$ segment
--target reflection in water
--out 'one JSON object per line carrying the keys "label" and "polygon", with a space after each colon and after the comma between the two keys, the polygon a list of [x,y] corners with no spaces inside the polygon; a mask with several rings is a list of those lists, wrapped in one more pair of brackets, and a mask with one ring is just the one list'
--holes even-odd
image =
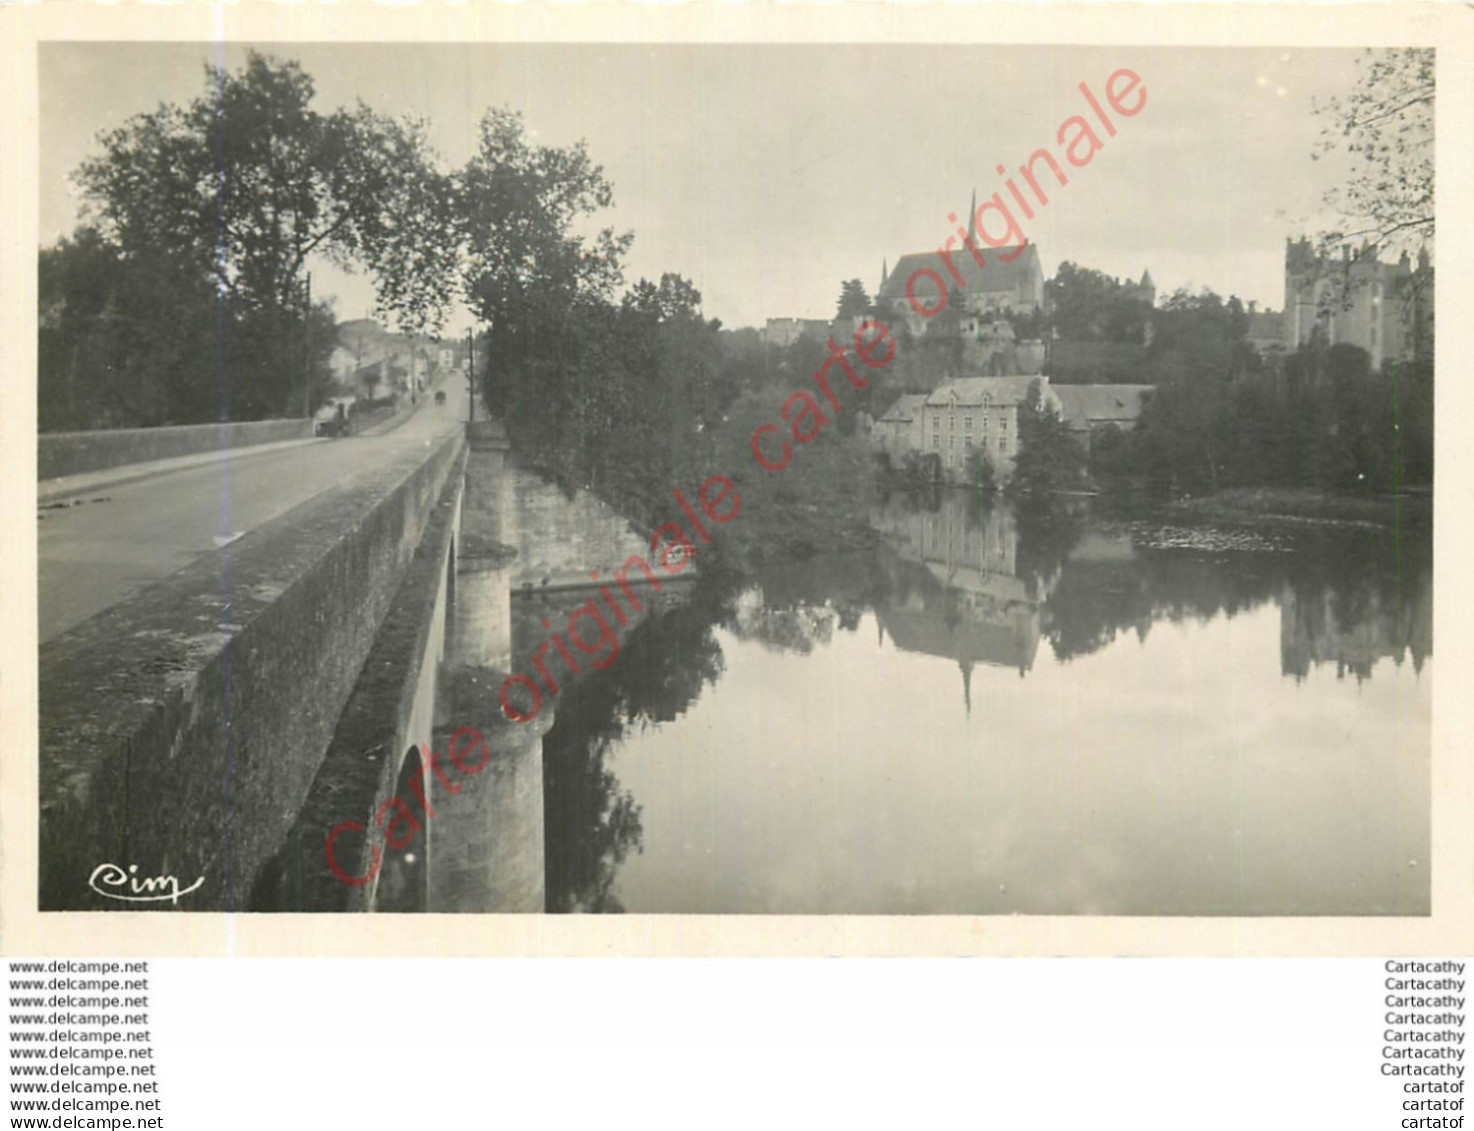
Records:
{"label": "reflection in water", "polygon": [[1426,914],[1428,910],[1428,732],[1431,641],[1431,538],[1317,528],[1271,539],[1231,531],[1170,529],[1141,515],[1093,513],[1087,503],[1058,514],[1026,515],[952,491],[877,501],[871,517],[881,543],[872,553],[817,557],[749,580],[706,575],[689,601],[638,626],[615,664],[568,691],[544,746],[549,910],[1193,914]]}
{"label": "reflection in water", "polygon": [[973,664],[982,663],[1014,668],[1023,676],[1033,665],[1041,634],[1040,601],[1054,583],[1053,571],[1023,577],[1018,568],[1018,529],[1012,509],[1000,506],[987,510],[958,506],[964,494],[950,491],[931,496],[926,507],[897,494],[875,508],[871,521],[897,556],[889,598],[875,609],[881,627],[901,649],[957,659],[967,684]]}
{"label": "reflection in water", "polygon": [[703,590],[695,601],[666,603],[662,612],[639,624],[623,645],[619,660],[600,671],[592,671],[559,700],[556,723],[544,739],[547,910],[552,911],[619,911],[623,909],[612,890],[616,872],[631,852],[641,852],[643,836],[641,808],[629,790],[622,787],[607,764],[611,748],[647,726],[677,720],[705,686],[715,683],[722,674],[722,656],[713,634],[713,624],[724,616],[715,591]]}

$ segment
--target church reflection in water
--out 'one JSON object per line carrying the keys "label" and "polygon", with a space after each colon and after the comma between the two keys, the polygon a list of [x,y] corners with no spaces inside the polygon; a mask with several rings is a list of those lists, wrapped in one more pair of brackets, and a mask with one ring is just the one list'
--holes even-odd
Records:
{"label": "church reflection in water", "polygon": [[900,649],[955,659],[967,688],[975,664],[1013,668],[1023,677],[1034,667],[1041,641],[1047,641],[1059,661],[1096,652],[1127,630],[1144,639],[1156,621],[1234,615],[1272,601],[1280,608],[1282,674],[1302,680],[1316,665],[1334,665],[1337,675],[1367,679],[1380,659],[1411,663],[1418,673],[1432,650],[1431,538],[1427,530],[1404,532],[1326,529],[1270,540],[1231,532],[1196,531],[1164,538],[1162,524],[1137,517],[1099,518],[1084,503],[1026,520],[1007,502],[982,500],[965,491],[941,491],[891,495],[873,505],[870,522],[883,540],[888,586],[874,609],[882,632]]}
{"label": "church reflection in water", "polygon": [[880,630],[903,650],[954,658],[962,669],[965,692],[970,695],[970,675],[974,664],[987,664],[1015,668],[1022,676],[1032,669],[1042,633],[1042,603],[1057,577],[1052,576],[1025,578],[1018,568],[1019,532],[1012,508],[970,506],[963,492],[943,492],[932,498],[933,506],[918,506],[915,500],[895,494],[872,508],[871,523],[898,559],[893,569],[890,601],[875,610]]}
{"label": "church reflection in water", "polygon": [[[542,741],[547,911],[609,911],[686,909],[689,893],[647,886],[654,874],[716,883],[696,845],[725,825],[722,807],[754,757],[749,733],[690,723],[701,707],[725,719],[804,718],[784,697],[812,672],[813,687],[838,687],[865,665],[864,683],[878,693],[909,678],[905,654],[942,658],[955,667],[957,683],[932,687],[936,720],[979,714],[985,668],[1018,677],[990,684],[1011,717],[1031,703],[1061,750],[1075,741],[1057,702],[1061,685],[1074,688],[1117,721],[1091,723],[1143,757],[1159,743],[1162,712],[1188,710],[1202,739],[1230,743],[1243,719],[1227,704],[1182,703],[1161,694],[1163,687],[1193,688],[1181,671],[1162,673],[1134,657],[1187,657],[1187,665],[1241,665],[1243,686],[1286,687],[1304,710],[1330,711],[1337,677],[1374,680],[1377,690],[1417,698],[1401,676],[1423,677],[1432,650],[1431,535],[1350,528],[1301,528],[1282,534],[1176,526],[1159,511],[1117,512],[1085,499],[1037,512],[947,489],[876,498],[868,515],[877,543],[869,550],[825,553],[773,565],[752,576],[708,572],[622,636],[618,661],[573,680],[557,701],[557,722]],[[515,595],[510,609],[515,658],[572,597],[553,590]],[[1285,771],[1343,753],[1331,728],[1316,733],[1330,746],[1307,749],[1303,733]],[[818,721],[790,741],[809,758],[829,740]],[[1343,893],[1325,903],[1349,913],[1371,913],[1386,901],[1359,904]],[[802,663],[776,685],[763,653]],[[880,711],[874,721],[878,747],[904,746],[908,732],[883,733]],[[689,796],[704,773],[712,782],[694,809],[669,803]],[[1394,785],[1409,798],[1423,788],[1415,765]],[[1213,758],[1174,762],[1174,772],[1212,772]],[[666,728],[682,736],[679,757],[662,747],[657,735]],[[778,878],[755,873],[746,879],[764,893]],[[1368,766],[1382,766],[1381,748],[1364,752]],[[937,748],[930,756],[943,765],[958,752]],[[879,642],[855,651],[863,632]],[[1142,648],[1113,648],[1124,637]],[[618,883],[624,871],[647,877]],[[1418,827],[1398,825],[1415,842]],[[1178,906],[1164,895],[1157,910]]]}

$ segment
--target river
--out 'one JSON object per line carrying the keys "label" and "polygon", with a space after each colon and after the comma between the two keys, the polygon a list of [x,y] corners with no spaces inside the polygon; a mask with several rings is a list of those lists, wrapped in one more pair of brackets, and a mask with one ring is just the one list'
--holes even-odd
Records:
{"label": "river", "polygon": [[713,913],[876,913],[1172,915],[1427,915],[1430,895],[1431,548],[1429,534],[1314,526],[1273,534],[1190,526],[1083,502],[1049,520],[952,490],[877,499],[870,514],[878,545],[868,552],[812,557],[754,577],[700,583],[693,597],[640,627],[611,666],[565,694],[543,748],[548,910]]}

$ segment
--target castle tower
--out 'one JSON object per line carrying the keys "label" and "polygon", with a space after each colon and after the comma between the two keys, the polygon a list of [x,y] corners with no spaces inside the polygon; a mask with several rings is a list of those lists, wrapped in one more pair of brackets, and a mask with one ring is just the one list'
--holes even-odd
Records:
{"label": "castle tower", "polygon": [[1144,270],[1138,288],[1138,294],[1149,306],[1155,307],[1156,289],[1148,268]]}
{"label": "castle tower", "polygon": [[1303,237],[1297,242],[1287,236],[1285,256],[1285,289],[1283,327],[1285,347],[1293,351],[1303,342],[1309,339],[1316,324],[1317,314],[1314,292],[1314,276],[1318,273],[1316,259],[1308,239]]}

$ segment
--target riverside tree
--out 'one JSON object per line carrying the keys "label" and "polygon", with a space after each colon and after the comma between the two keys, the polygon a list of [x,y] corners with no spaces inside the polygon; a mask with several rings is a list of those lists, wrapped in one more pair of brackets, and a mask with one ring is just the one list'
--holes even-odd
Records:
{"label": "riverside tree", "polygon": [[[175,357],[144,351],[147,366],[165,365],[162,401],[135,423],[158,423],[222,417],[236,419],[302,412],[304,378],[313,368],[306,356],[309,342],[331,349],[331,333],[309,332],[310,320],[331,324],[327,306],[308,312],[304,284],[313,257],[373,274],[381,310],[405,329],[420,332],[438,328],[452,294],[459,244],[451,181],[436,168],[422,122],[390,120],[364,105],[323,113],[313,107],[314,81],[296,64],[252,52],[238,73],[207,65],[205,93],[185,105],[165,104],[101,135],[101,153],[83,163],[75,178],[87,199],[90,225],[117,260],[118,288],[108,301],[127,312],[137,346],[174,328],[182,310],[213,316],[214,339]],[[175,300],[139,303],[138,288],[158,290],[159,279],[167,279]]]}
{"label": "riverside tree", "polygon": [[506,418],[515,442],[549,455],[583,418],[618,411],[633,391],[614,382],[597,383],[596,370],[610,361],[603,354],[612,301],[622,277],[623,256],[633,237],[606,229],[589,236],[577,229],[612,202],[612,188],[581,142],[569,148],[536,145],[529,139],[520,114],[493,108],[480,121],[478,149],[458,176],[466,249],[462,279],[465,298],[473,313],[488,326],[488,365],[483,371],[483,395],[490,410]]}
{"label": "riverside tree", "polygon": [[700,291],[679,275],[666,272],[657,283],[642,279],[622,293],[624,258],[633,236],[596,223],[598,214],[612,205],[613,188],[582,142],[563,148],[533,143],[517,113],[495,108],[481,120],[479,148],[457,180],[464,215],[466,256],[463,281],[467,302],[489,329],[483,389],[490,410],[502,416],[523,457],[566,483],[594,486],[618,497],[630,513],[652,517],[668,502],[670,486],[685,474],[699,439],[738,393],[739,369],[729,357],[717,322],[702,316]]}
{"label": "riverside tree", "polygon": [[1021,498],[1042,500],[1055,491],[1077,487],[1081,480],[1085,462],[1082,448],[1070,435],[1069,430],[1051,404],[1045,399],[1040,380],[1030,382],[1025,401],[1019,406],[1018,417],[1019,448],[1008,487],[1011,494]]}
{"label": "riverside tree", "polygon": [[1367,52],[1361,60],[1356,88],[1344,99],[1333,99],[1314,107],[1325,123],[1314,158],[1343,150],[1353,162],[1347,183],[1327,194],[1326,203],[1345,218],[1345,229],[1323,233],[1319,240],[1321,253],[1332,253],[1342,242],[1365,241],[1379,252],[1413,249],[1432,244],[1435,229],[1434,182],[1435,51],[1430,48],[1397,48]]}

